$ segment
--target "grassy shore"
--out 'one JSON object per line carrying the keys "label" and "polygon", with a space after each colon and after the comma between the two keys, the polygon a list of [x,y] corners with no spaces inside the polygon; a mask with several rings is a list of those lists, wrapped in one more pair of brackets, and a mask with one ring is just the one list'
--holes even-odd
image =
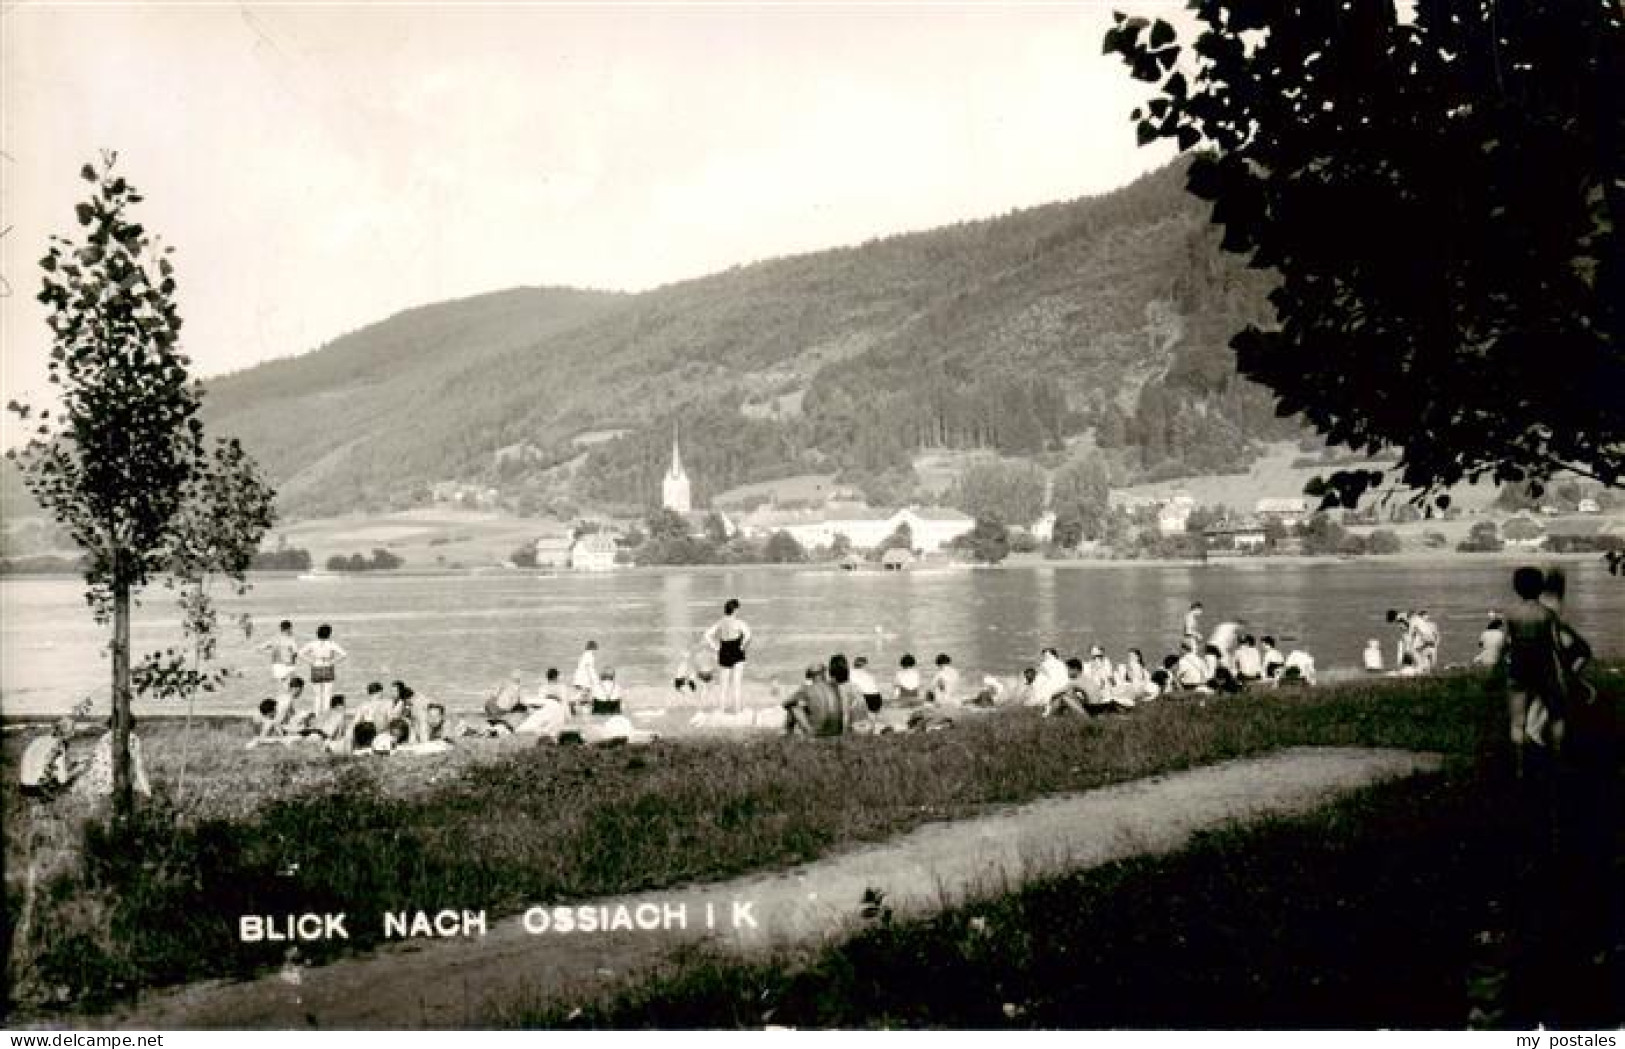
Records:
{"label": "grassy shore", "polygon": [[[636,750],[569,749],[505,739],[435,759],[344,760],[316,754],[241,750],[242,738],[216,726],[203,732],[194,748],[184,793],[179,790],[180,725],[143,726],[156,799],[145,807],[130,841],[114,842],[95,814],[69,798],[47,806],[20,798],[10,787],[19,740],[5,742],[8,991],[14,1007],[92,1006],[137,990],[209,976],[246,974],[282,961],[278,948],[238,942],[240,915],[341,911],[352,915],[350,949],[368,947],[386,909],[484,908],[493,917],[529,906],[667,886],[787,865],[934,820],[961,817],[1049,793],[1082,789],[1293,745],[1372,745],[1443,751],[1461,768],[1475,767],[1502,735],[1499,706],[1477,676],[1449,676],[1425,681],[1360,683],[1316,691],[1159,703],[1124,718],[1043,720],[1019,710],[926,735],[810,742],[776,739],[671,741]],[[342,943],[316,943],[304,953],[315,961],[346,948]]]}

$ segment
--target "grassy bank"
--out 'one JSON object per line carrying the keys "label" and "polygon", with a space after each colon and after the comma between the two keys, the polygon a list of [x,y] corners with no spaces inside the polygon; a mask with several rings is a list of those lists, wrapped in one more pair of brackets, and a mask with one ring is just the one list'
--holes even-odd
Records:
{"label": "grassy bank", "polygon": [[[5,805],[10,993],[15,1003],[92,1005],[135,990],[208,976],[244,974],[282,961],[279,947],[238,942],[240,915],[343,911],[351,915],[351,948],[370,946],[382,912],[396,909],[485,908],[493,918],[527,906],[665,886],[793,863],[935,820],[959,817],[1058,791],[1075,790],[1298,744],[1375,745],[1444,751],[1468,767],[1501,735],[1499,709],[1477,677],[1357,684],[1311,692],[1157,704],[1126,718],[1042,720],[1019,710],[926,735],[818,742],[677,740],[634,751],[562,749],[510,740],[428,761],[347,761],[311,754],[243,752],[237,738],[214,742],[192,759],[185,799],[177,801],[178,726],[154,726],[145,744],[158,796],[145,810],[129,842],[116,843],[71,800],[44,807],[11,791],[17,741],[8,741]],[[321,959],[344,944],[310,944],[305,957]]]}
{"label": "grassy bank", "polygon": [[1620,949],[1625,943],[1618,898],[1625,876],[1604,832],[1621,830],[1616,793],[1611,810],[1569,810],[1553,836],[1549,800],[1490,772],[1457,773],[1372,788],[1308,817],[1203,835],[1185,851],[1036,883],[1012,895],[946,912],[930,920],[893,925],[881,906],[870,929],[835,947],[751,962],[700,953],[622,987],[603,1000],[526,1004],[497,1019],[510,1025],[630,1028],[759,1028],[766,1024],[821,1028],[1240,1028],[1315,1029],[1551,1027],[1607,1030],[1625,1022]]}

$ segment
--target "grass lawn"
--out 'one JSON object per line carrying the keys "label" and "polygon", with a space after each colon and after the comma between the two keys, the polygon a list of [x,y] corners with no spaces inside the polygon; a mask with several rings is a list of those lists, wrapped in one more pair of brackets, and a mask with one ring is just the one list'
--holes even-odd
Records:
{"label": "grass lawn", "polygon": [[[1460,771],[1477,768],[1502,735],[1499,705],[1476,676],[1453,676],[1421,681],[1358,683],[1315,691],[1155,704],[1125,718],[1044,720],[1018,710],[925,735],[835,740],[675,740],[636,750],[563,749],[508,740],[430,760],[344,760],[313,754],[246,752],[231,728],[206,729],[180,796],[178,726],[143,725],[144,745],[158,797],[144,810],[131,841],[114,842],[94,815],[69,799],[44,807],[12,790],[18,741],[8,739],[4,753],[8,991],[14,1006],[93,1005],[142,989],[209,976],[244,974],[281,962],[277,947],[237,941],[237,918],[244,914],[344,911],[352,915],[350,948],[367,947],[383,910],[484,906],[493,918],[531,906],[711,879],[787,865],[933,821],[971,815],[991,807],[1300,744],[1389,746],[1445,752]],[[304,953],[314,961],[346,945],[317,942]],[[1617,702],[1621,680],[1613,674],[1609,702]]]}

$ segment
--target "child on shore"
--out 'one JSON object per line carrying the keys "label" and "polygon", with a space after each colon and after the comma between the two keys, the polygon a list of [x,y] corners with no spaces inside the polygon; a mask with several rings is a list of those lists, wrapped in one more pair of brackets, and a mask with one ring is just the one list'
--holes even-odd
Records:
{"label": "child on shore", "polygon": [[937,671],[933,678],[928,694],[928,700],[933,703],[948,705],[957,704],[957,692],[960,676],[959,671],[952,666],[951,657],[945,653],[939,653],[935,660]]}
{"label": "child on shore", "polygon": [[571,683],[574,694],[571,704],[572,710],[590,705],[592,694],[600,678],[596,666],[596,654],[598,647],[596,640],[588,640],[575,668]]}

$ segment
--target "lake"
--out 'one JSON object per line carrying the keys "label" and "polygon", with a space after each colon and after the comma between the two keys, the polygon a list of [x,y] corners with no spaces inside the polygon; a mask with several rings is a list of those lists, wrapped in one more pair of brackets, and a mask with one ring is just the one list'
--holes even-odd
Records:
{"label": "lake", "polygon": [[[1134,645],[1152,662],[1176,644],[1185,610],[1193,599],[1205,602],[1207,628],[1225,619],[1245,619],[1251,632],[1276,636],[1284,650],[1308,648],[1322,669],[1356,666],[1366,637],[1379,637],[1391,659],[1393,631],[1382,619],[1387,607],[1427,608],[1443,628],[1442,663],[1469,661],[1488,609],[1507,604],[1512,560],[1237,562],[1187,566],[1131,563],[847,573],[825,567],[802,570],[638,570],[598,575],[541,576],[528,571],[462,576],[355,576],[311,581],[282,576],[258,578],[249,596],[223,600],[221,662],[244,673],[197,706],[202,713],[248,713],[271,689],[268,656],[255,650],[288,617],[303,642],[325,621],[352,658],[340,668],[339,690],[355,698],[368,680],[402,679],[455,710],[472,710],[511,669],[522,669],[529,689],[551,665],[568,679],[586,638],[599,641],[599,666],[614,665],[634,707],[671,703],[671,672],[681,646],[693,644],[733,595],[756,634],[748,674],[753,699],[765,703],[769,679],[792,683],[809,660],[838,652],[869,655],[887,680],[902,652],[913,652],[924,666],[946,651],[968,677],[1017,674],[1048,643],[1071,655],[1099,643],[1118,661]],[[107,711],[107,629],[92,621],[77,580],[11,578],[0,582],[0,708],[7,715],[64,712],[79,695],[94,694],[96,712]],[[1569,616],[1601,653],[1617,656],[1625,646],[1625,582],[1590,560],[1569,563]],[[156,588],[136,615],[137,652],[177,643],[179,621],[169,594]],[[241,612],[254,617],[251,641],[229,622]],[[137,701],[138,714],[176,710],[175,705]]]}

